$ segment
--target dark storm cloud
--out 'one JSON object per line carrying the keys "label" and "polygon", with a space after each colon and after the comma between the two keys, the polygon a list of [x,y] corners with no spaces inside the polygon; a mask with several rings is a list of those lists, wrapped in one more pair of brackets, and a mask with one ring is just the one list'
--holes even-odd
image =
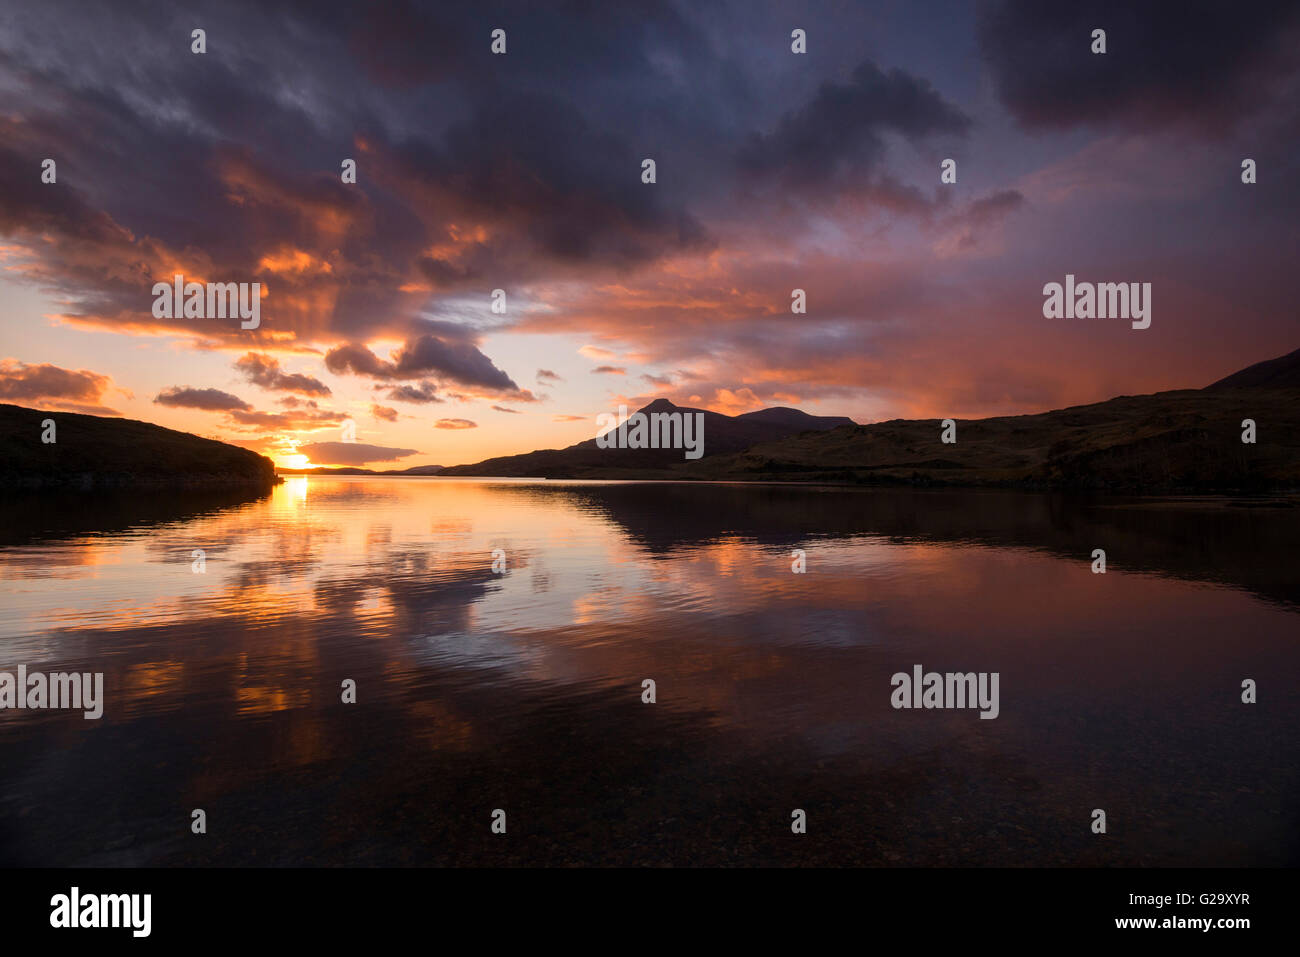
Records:
{"label": "dark storm cloud", "polygon": [[[74,183],[58,190],[40,181],[41,169],[38,157],[12,149],[0,147],[0,233],[13,234],[20,231],[47,232],[90,243],[122,241],[125,237],[109,216],[93,208]],[[64,167],[65,184],[68,170]]]}
{"label": "dark storm cloud", "polygon": [[174,386],[165,389],[154,398],[154,403],[166,406],[195,409],[207,411],[250,411],[252,406],[232,394],[212,388],[195,388]]}
{"label": "dark storm cloud", "polygon": [[[670,3],[633,3],[613,9],[573,2],[540,9],[525,3],[358,8],[344,3],[266,5],[236,2],[193,14],[150,2],[112,10],[54,2],[17,13],[0,42],[0,90],[7,94],[0,132],[0,232],[38,254],[29,277],[66,296],[69,314],[93,326],[195,334],[184,320],[151,320],[147,288],[178,264],[219,281],[260,280],[276,292],[264,303],[262,332],[245,338],[230,329],[208,330],[226,344],[308,335],[318,343],[335,343],[388,333],[411,335],[430,294],[415,285],[423,277],[436,292],[505,270],[520,280],[558,266],[629,266],[708,243],[704,228],[687,207],[686,194],[640,183],[642,117],[613,131],[606,119],[655,104],[650,126],[664,129],[663,96],[649,81],[674,78],[661,55],[702,55],[707,45]],[[500,21],[511,26],[510,56],[491,57],[488,33]],[[38,160],[49,155],[60,163],[58,187],[40,184]],[[189,34],[197,15],[207,32],[208,53],[191,54]],[[339,182],[342,157],[358,160],[358,184]],[[491,225],[481,241],[456,236],[464,223]]]}
{"label": "dark storm cloud", "polygon": [[313,377],[301,374],[292,374],[283,372],[278,361],[274,357],[250,352],[234,363],[235,368],[251,382],[265,389],[311,395],[327,396],[331,394],[329,387]]}
{"label": "dark storm cloud", "polygon": [[[440,285],[478,276],[504,256],[523,261],[536,256],[562,264],[585,263],[625,266],[651,261],[671,252],[707,247],[711,243],[701,223],[682,205],[664,198],[679,193],[641,182],[642,152],[636,151],[624,137],[592,124],[576,107],[551,95],[507,94],[480,107],[469,120],[451,126],[440,144],[413,141],[397,148],[400,175],[414,185],[424,185],[439,208],[454,216],[466,216],[490,224],[491,239],[455,248],[455,259],[424,256],[419,262],[424,275]],[[662,176],[683,175],[664,169]]]}
{"label": "dark storm cloud", "polygon": [[[1079,3],[1044,3],[1037,0],[999,0],[985,7],[980,25],[981,44],[1002,101],[1023,125],[1030,128],[1067,128],[1080,124],[1150,126],[1189,121],[1207,128],[1230,126],[1256,112],[1272,98],[1281,77],[1295,74],[1300,58],[1296,34],[1300,8],[1293,0],[1259,0],[1227,4],[1217,0],[1154,0],[1137,4],[1128,0],[1097,0]],[[1107,53],[1091,53],[1091,33],[1098,28],[1106,30]]]}
{"label": "dark storm cloud", "polygon": [[419,378],[435,374],[465,386],[477,386],[492,390],[518,391],[518,386],[473,345],[467,342],[448,341],[433,335],[423,335],[407,341],[390,360],[382,360],[362,344],[352,343],[334,348],[325,357],[326,368],[337,374],[352,373],[382,380]]}
{"label": "dark storm cloud", "polygon": [[956,107],[944,100],[929,82],[898,68],[885,72],[869,60],[856,67],[848,83],[824,82],[813,99],[801,108],[784,116],[775,130],[768,134],[754,134],[741,150],[738,161],[741,170],[754,175],[772,175],[793,186],[815,186],[848,175],[858,176],[875,170],[885,155],[887,132],[914,139],[940,134],[963,135],[972,121]]}

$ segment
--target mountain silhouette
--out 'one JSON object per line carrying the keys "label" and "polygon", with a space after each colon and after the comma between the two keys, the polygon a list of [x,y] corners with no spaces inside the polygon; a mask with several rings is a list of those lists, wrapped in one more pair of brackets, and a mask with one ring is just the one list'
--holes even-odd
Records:
{"label": "mountain silhouette", "polygon": [[[619,477],[616,473],[631,470],[664,470],[687,461],[683,448],[667,449],[600,448],[596,439],[592,438],[563,449],[538,451],[488,459],[477,463],[446,468],[439,474],[452,476],[551,477],[583,477],[599,471],[603,477]],[[735,416],[678,406],[663,398],[657,399],[637,411],[645,415],[678,413],[702,416],[703,425],[703,453],[705,457],[743,451],[759,443],[785,438],[809,431],[824,431],[853,423],[851,419],[841,416],[816,416],[791,408],[771,408]]]}

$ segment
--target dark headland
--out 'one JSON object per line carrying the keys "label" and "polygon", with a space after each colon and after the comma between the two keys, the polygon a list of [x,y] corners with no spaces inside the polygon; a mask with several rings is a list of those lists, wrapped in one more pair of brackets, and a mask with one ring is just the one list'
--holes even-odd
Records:
{"label": "dark headland", "polygon": [[[267,489],[280,482],[271,459],[246,449],[135,420],[31,409],[0,403],[0,487],[34,489],[97,489],[132,488],[203,489],[232,488]],[[46,423],[53,421],[52,436]]]}

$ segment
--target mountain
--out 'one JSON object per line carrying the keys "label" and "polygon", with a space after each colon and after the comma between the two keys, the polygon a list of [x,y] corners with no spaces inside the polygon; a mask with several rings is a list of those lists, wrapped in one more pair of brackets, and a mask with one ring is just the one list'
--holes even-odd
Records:
{"label": "mountain", "polygon": [[[686,461],[683,449],[601,449],[594,437],[563,449],[551,449],[489,459],[478,463],[445,468],[440,474],[450,476],[540,477],[554,478],[621,477],[624,472],[661,472],[680,466]],[[744,451],[758,443],[790,437],[809,431],[822,431],[853,424],[847,417],[815,416],[792,408],[772,408],[735,416],[677,406],[665,399],[657,399],[638,411],[643,414],[700,414],[703,418],[703,458]]]}
{"label": "mountain", "polygon": [[[130,487],[213,488],[232,487],[269,488],[279,482],[271,459],[243,448],[135,420],[31,409],[0,403],[0,488],[121,488]],[[53,443],[42,441],[48,419],[54,421]]]}
{"label": "mountain", "polygon": [[785,407],[773,407],[743,414],[735,417],[735,422],[760,423],[789,429],[795,432],[810,431],[822,431],[844,425],[854,425],[853,420],[846,416],[814,416],[797,409]]}

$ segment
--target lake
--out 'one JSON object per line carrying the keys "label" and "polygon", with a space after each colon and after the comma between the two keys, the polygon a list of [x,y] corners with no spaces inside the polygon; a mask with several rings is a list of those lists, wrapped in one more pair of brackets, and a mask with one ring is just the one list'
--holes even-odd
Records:
{"label": "lake", "polygon": [[[1269,866],[1300,864],[1300,579],[1295,558],[1300,516],[1294,501],[1074,497],[1042,493],[716,484],[577,482],[292,476],[268,495],[9,495],[0,508],[0,671],[103,672],[103,718],[65,710],[0,710],[0,863],[7,865],[1042,865]],[[894,709],[890,676],[924,670],[999,674],[999,716],[986,721],[976,709]],[[206,812],[206,834],[191,833],[193,810]],[[1245,679],[1257,682],[1257,704],[1242,703]],[[1106,573],[1093,573],[1093,549],[1106,551]],[[505,811],[506,834],[491,831],[494,810]],[[806,813],[806,833],[791,832],[794,810]],[[1105,811],[1106,833],[1093,833],[1094,809]]]}

